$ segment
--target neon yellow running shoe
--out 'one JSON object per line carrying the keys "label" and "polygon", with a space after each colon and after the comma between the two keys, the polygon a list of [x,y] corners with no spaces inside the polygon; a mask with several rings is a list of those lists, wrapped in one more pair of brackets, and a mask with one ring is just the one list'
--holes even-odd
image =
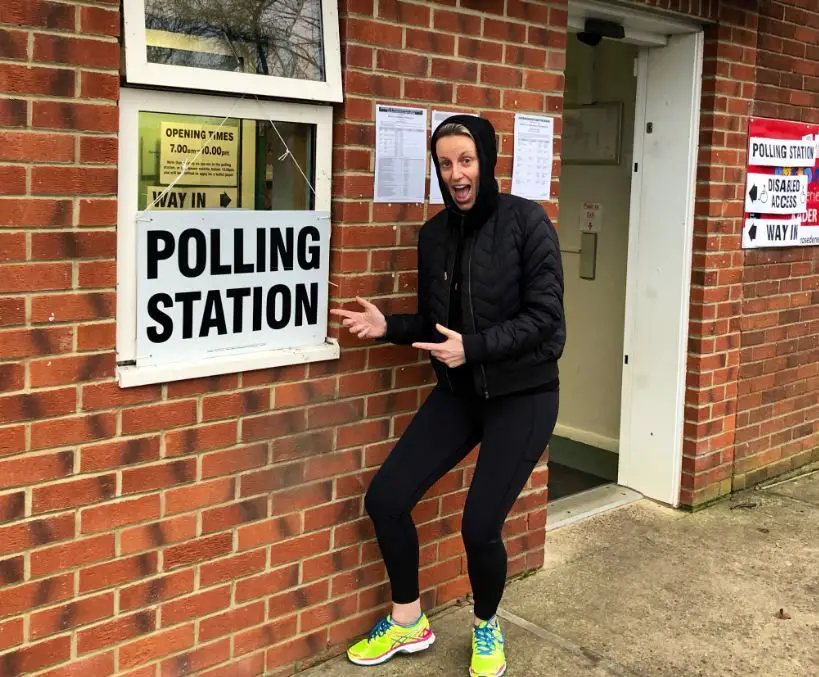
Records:
{"label": "neon yellow running shoe", "polygon": [[496,615],[489,621],[483,621],[477,626],[473,625],[472,636],[472,659],[469,673],[471,677],[499,677],[505,673],[507,665],[505,660],[503,635]]}
{"label": "neon yellow running shoe", "polygon": [[422,651],[430,647],[435,642],[435,636],[431,629],[427,618],[423,613],[416,623],[412,627],[407,627],[397,624],[389,615],[378,622],[372,629],[367,638],[363,639],[348,649],[347,654],[349,660],[356,664],[367,666],[378,665],[387,661],[397,653],[413,653]]}

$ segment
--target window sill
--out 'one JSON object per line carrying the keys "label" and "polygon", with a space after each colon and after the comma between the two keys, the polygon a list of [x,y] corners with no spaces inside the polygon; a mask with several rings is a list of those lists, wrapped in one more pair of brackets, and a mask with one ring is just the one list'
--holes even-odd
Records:
{"label": "window sill", "polygon": [[329,339],[322,345],[220,357],[192,363],[182,363],[175,365],[142,366],[126,365],[117,367],[117,380],[120,388],[126,388],[154,384],[262,369],[338,359],[340,355],[340,348],[337,340]]}

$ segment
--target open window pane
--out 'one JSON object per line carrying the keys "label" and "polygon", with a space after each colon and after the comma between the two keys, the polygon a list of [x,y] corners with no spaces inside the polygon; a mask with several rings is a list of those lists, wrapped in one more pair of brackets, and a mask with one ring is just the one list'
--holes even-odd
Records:
{"label": "open window pane", "polygon": [[145,21],[147,60],[152,63],[273,76],[299,80],[324,81],[326,76],[323,53],[321,0],[145,0]]}
{"label": "open window pane", "polygon": [[[139,115],[138,209],[143,210],[153,203],[153,209],[188,209],[239,208],[259,210],[306,210],[315,208],[311,189],[293,162],[294,158],[309,180],[314,184],[315,164],[315,125],[289,122],[275,122],[275,130],[271,121],[230,118],[223,123],[221,118],[209,116],[141,111]],[[286,156],[288,147],[293,158]]]}

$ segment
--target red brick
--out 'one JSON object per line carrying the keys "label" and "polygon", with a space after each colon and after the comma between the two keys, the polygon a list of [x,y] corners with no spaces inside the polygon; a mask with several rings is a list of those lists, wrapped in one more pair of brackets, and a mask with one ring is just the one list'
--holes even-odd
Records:
{"label": "red brick", "polygon": [[87,508],[81,512],[81,533],[92,533],[104,531],[110,531],[132,523],[146,521],[159,518],[160,512],[160,505],[159,496],[155,494],[141,498],[105,503],[97,507]]}
{"label": "red brick", "polygon": [[42,673],[42,677],[75,677],[82,675],[89,677],[107,677],[114,674],[114,651],[96,655],[83,660],[74,660],[64,666]]}
{"label": "red brick", "polygon": [[329,549],[330,543],[330,530],[318,532],[276,544],[271,547],[270,565],[273,566],[298,561],[312,555],[318,554]]}
{"label": "red brick", "polygon": [[197,534],[196,516],[192,515],[187,515],[122,530],[121,535],[121,554],[126,555],[174,543],[182,542],[193,539]]}
{"label": "red brick", "polygon": [[120,33],[120,15],[118,11],[94,7],[81,7],[80,20],[80,25],[81,29],[84,34],[94,34],[118,37]]}
{"label": "red brick", "polygon": [[253,574],[259,573],[265,569],[266,563],[266,550],[262,548],[211,562],[201,565],[200,582],[201,587],[209,587],[216,584],[240,579]]}
{"label": "red brick", "polygon": [[203,643],[228,634],[234,634],[249,627],[261,624],[265,619],[265,606],[263,602],[259,601],[224,613],[215,615],[200,621],[198,640]]}
{"label": "red brick", "polygon": [[122,493],[126,494],[147,492],[192,482],[196,479],[196,460],[192,459],[166,462],[145,466],[124,471],[122,475]]}
{"label": "red brick", "polygon": [[79,199],[80,208],[79,221],[79,226],[91,227],[94,226],[112,226],[116,225],[116,200],[110,199]]}
{"label": "red brick", "polygon": [[167,548],[164,557],[165,568],[169,570],[179,566],[192,564],[224,555],[232,551],[232,534],[226,533],[203,538]]}
{"label": "red brick", "polygon": [[430,11],[427,7],[397,0],[396,1],[387,3],[379,3],[378,13],[378,17],[394,21],[404,25],[429,26]]}
{"label": "red brick", "polygon": [[67,635],[34,644],[28,644],[24,647],[9,654],[4,655],[4,664],[13,666],[13,671],[8,674],[30,674],[41,670],[52,665],[63,662],[69,659],[71,654],[71,637]]}
{"label": "red brick", "polygon": [[115,346],[115,324],[111,323],[97,323],[82,325],[77,328],[77,349],[79,352],[90,351],[113,350]]}
{"label": "red brick", "polygon": [[[32,321],[36,323],[53,322],[77,322],[87,320],[96,320],[114,317],[115,293],[101,293],[87,292],[78,294],[38,296],[32,297]],[[90,358],[81,358],[85,360]],[[113,370],[110,375],[113,376]]]}
{"label": "red brick", "polygon": [[159,437],[144,437],[125,440],[119,440],[81,448],[81,461],[80,466],[81,472],[91,472],[117,468],[123,465],[127,465],[155,460],[159,459]]}
{"label": "red brick", "polygon": [[[25,323],[25,301],[23,297],[17,297],[5,296],[0,299],[0,327],[14,326]],[[2,379],[0,379],[0,383],[3,383]]]}
{"label": "red brick", "polygon": [[355,19],[348,19],[345,23],[347,39],[351,41],[363,43],[367,45],[371,45],[401,47],[402,39],[402,30],[400,27],[384,23],[380,23],[372,21]]}
{"label": "red brick", "polygon": [[122,412],[122,434],[134,434],[162,430],[167,428],[193,424],[196,420],[196,402],[192,400],[173,402],[164,402],[160,404],[131,408]]}
{"label": "red brick", "polygon": [[[0,457],[15,454],[26,449],[26,425],[17,425],[3,428],[0,435]],[[0,477],[0,487],[2,487],[2,480]]]}
{"label": "red brick", "polygon": [[59,606],[31,615],[30,634],[32,639],[38,639],[93,623],[113,616],[114,610],[114,594],[110,592],[73,601],[65,606]]}
{"label": "red brick", "polygon": [[234,503],[208,510],[203,513],[202,522],[202,533],[206,534],[218,531],[223,531],[248,522],[266,518],[268,514],[268,501],[266,497]]}
{"label": "red brick", "polygon": [[117,169],[84,167],[78,168],[54,167],[33,167],[32,172],[32,194],[47,195],[58,195],[63,194],[76,195],[115,194],[117,190]]}
{"label": "red brick", "polygon": [[[115,106],[78,103],[67,103],[47,101],[33,101],[33,127],[38,128],[61,129],[73,129],[83,131],[116,132],[118,128],[118,110]],[[117,192],[115,186],[111,193]]]}
{"label": "red brick", "polygon": [[0,651],[4,651],[18,645],[23,643],[23,618],[17,618],[4,622],[0,622]]}
{"label": "red brick", "polygon": [[120,610],[129,611],[145,607],[192,592],[194,588],[194,569],[188,569],[148,580],[126,588],[119,589]]}
{"label": "red brick", "polygon": [[74,138],[67,135],[26,132],[7,132],[0,132],[0,161],[27,162],[71,162],[74,158]]}
{"label": "red brick", "polygon": [[6,396],[0,396],[0,424],[26,420],[47,418],[69,414],[76,411],[77,392],[75,388],[66,388],[64,389],[51,390]]}
{"label": "red brick", "polygon": [[69,509],[109,500],[116,494],[116,476],[112,474],[89,477],[85,477],[70,481],[42,486],[34,486],[32,493],[32,513],[34,514],[58,510]]}
{"label": "red brick", "polygon": [[[120,79],[118,75],[102,73],[95,71],[81,71],[81,97],[84,99],[101,99],[115,101],[119,99],[120,91]],[[106,147],[110,145],[110,142],[104,142]]]}
{"label": "red brick", "polygon": [[406,31],[406,48],[427,53],[431,53],[445,55],[454,55],[455,49],[455,37],[451,35],[447,35],[426,30],[417,30],[408,28]]}
{"label": "red brick", "polygon": [[114,534],[109,534],[95,537],[77,540],[67,544],[55,546],[36,551],[31,554],[31,572],[33,577],[37,577],[63,570],[77,568],[112,558],[114,557]]}
{"label": "red brick", "polygon": [[12,166],[0,166],[0,195],[23,195],[26,191],[26,171],[24,167]]}
{"label": "red brick", "polygon": [[15,586],[6,586],[0,587],[0,605],[5,615],[23,614],[39,607],[64,601],[72,597],[74,588],[74,574],[66,574],[53,578],[40,580]]}
{"label": "red brick", "polygon": [[268,410],[270,406],[270,389],[256,389],[233,393],[217,394],[203,398],[202,405],[202,419],[206,421],[243,416]]}
{"label": "red brick", "polygon": [[165,514],[168,515],[196,510],[208,506],[216,505],[233,500],[235,491],[235,480],[231,478],[224,478],[205,482],[200,482],[193,486],[174,489],[166,491]]}
{"label": "red brick", "polygon": [[113,436],[116,429],[116,416],[113,412],[83,416],[64,418],[36,422],[31,425],[31,449],[45,449],[50,447],[76,445]]}
{"label": "red brick", "polygon": [[22,66],[6,64],[0,75],[0,91],[15,94],[59,96],[65,97],[73,95],[75,90],[76,76],[71,69]]}
{"label": "red brick", "polygon": [[481,28],[481,20],[479,16],[473,14],[469,14],[440,9],[436,9],[433,16],[433,25],[436,30],[458,33],[466,35],[476,35],[480,34]]}
{"label": "red brick", "polygon": [[[27,454],[25,458],[18,458],[6,460],[0,460],[0,489],[59,479],[70,475],[73,471],[73,464],[74,454],[70,451],[45,454],[35,456]],[[0,457],[3,452],[3,448],[0,444]],[[5,429],[2,434],[7,433],[9,429]]]}
{"label": "red brick", "polygon": [[74,7],[62,3],[50,2],[46,0],[7,0],[0,7],[0,23],[4,23],[25,26],[73,30],[75,26],[74,17]]}
{"label": "red brick", "polygon": [[4,58],[19,60],[25,60],[27,57],[27,49],[28,35],[25,31],[4,30],[0,30],[0,44],[3,50]]}
{"label": "red brick", "polygon": [[118,69],[120,52],[118,42],[47,34],[36,34],[34,45],[34,61],[54,62],[86,67]]}
{"label": "red brick", "polygon": [[268,458],[267,444],[258,444],[250,446],[231,449],[206,455],[202,458],[202,470],[201,474],[202,480],[229,474],[234,474],[266,465]]}
{"label": "red brick", "polygon": [[122,642],[152,631],[156,628],[155,610],[151,610],[127,616],[121,616],[78,633],[77,650],[80,655]]}
{"label": "red brick", "polygon": [[174,456],[232,446],[236,444],[238,426],[236,421],[227,421],[225,422],[183,429],[165,434],[166,456]]}
{"label": "red brick", "polygon": [[234,654],[241,655],[268,646],[279,638],[292,636],[296,634],[296,624],[297,618],[294,614],[285,618],[276,620],[270,624],[240,633],[234,638]]}
{"label": "red brick", "polygon": [[[65,289],[71,287],[72,266],[68,263],[29,263],[27,264],[16,264],[0,265],[0,292],[24,292]],[[2,172],[0,172],[0,179],[2,179]]]}
{"label": "red brick", "polygon": [[418,55],[408,54],[404,52],[397,51],[379,50],[377,57],[377,66],[379,70],[398,72],[410,75],[415,75],[426,76],[429,62],[427,57]]}
{"label": "red brick", "polygon": [[224,610],[230,605],[231,595],[231,586],[227,585],[171,601],[163,605],[160,612],[161,627],[165,628]]}

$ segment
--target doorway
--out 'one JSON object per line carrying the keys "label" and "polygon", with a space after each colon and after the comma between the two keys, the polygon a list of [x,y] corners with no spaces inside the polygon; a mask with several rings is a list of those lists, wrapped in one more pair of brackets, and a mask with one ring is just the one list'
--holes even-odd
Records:
{"label": "doorway", "polygon": [[[585,1],[570,3],[563,132],[560,210],[560,233],[565,273],[565,298],[568,342],[561,364],[561,412],[550,449],[550,500],[557,503],[583,495],[619,494],[611,489],[625,487],[672,506],[678,505],[681,474],[687,331],[702,57],[702,26],[606,3]],[[603,37],[588,34],[603,25]]]}

